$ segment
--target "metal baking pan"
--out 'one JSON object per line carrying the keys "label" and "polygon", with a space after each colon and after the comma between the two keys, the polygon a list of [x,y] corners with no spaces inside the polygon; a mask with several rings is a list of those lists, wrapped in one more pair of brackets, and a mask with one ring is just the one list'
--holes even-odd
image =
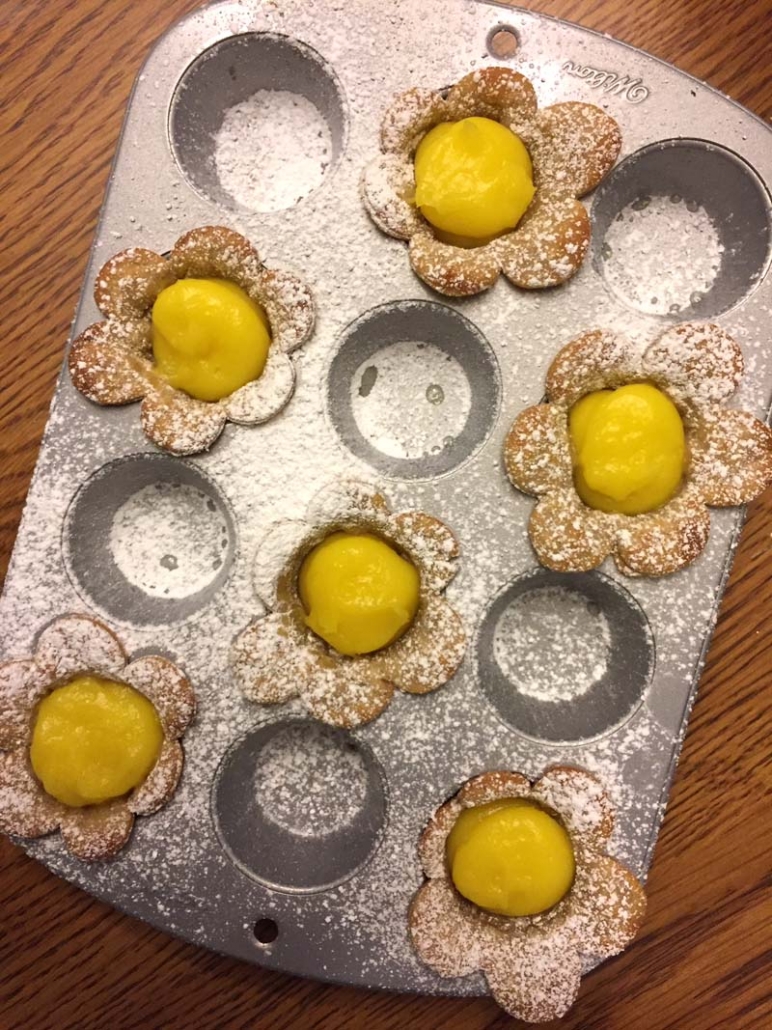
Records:
{"label": "metal baking pan", "polygon": [[[136,80],[105,199],[72,334],[99,318],[91,296],[96,273],[111,255],[134,244],[165,253],[182,233],[201,224],[227,224],[247,234],[271,266],[287,266],[312,283],[318,306],[318,329],[300,357],[297,393],[281,417],[255,429],[230,425],[210,452],[186,461],[149,451],[135,408],[97,409],[60,377],[0,607],[2,657],[25,656],[53,612],[94,611],[117,629],[131,650],[168,652],[186,669],[200,697],[200,712],[185,741],[187,764],[177,797],[156,816],[138,821],[130,845],[110,864],[84,865],[69,857],[57,836],[24,845],[51,870],[127,912],[198,944],[292,973],[393,990],[474,994],[484,990],[480,977],[442,981],[418,962],[406,937],[406,908],[421,879],[414,843],[429,816],[468,776],[493,767],[516,768],[533,777],[556,761],[583,765],[602,776],[619,808],[613,851],[645,875],[743,512],[714,510],[708,549],[692,568],[663,580],[625,580],[608,562],[598,574],[560,576],[537,567],[524,528],[533,502],[510,488],[501,463],[502,439],[518,410],[541,399],[546,368],[559,347],[584,329],[603,326],[651,339],[673,319],[714,318],[742,343],[749,369],[738,403],[763,418],[772,397],[772,357],[764,346],[772,286],[765,276],[769,258],[772,149],[768,127],[728,99],[663,62],[599,34],[530,13],[468,0],[278,2],[213,3],[182,20],[160,40]],[[532,78],[541,106],[570,98],[598,103],[620,121],[623,158],[591,200],[593,254],[573,281],[553,291],[518,292],[505,281],[473,300],[453,301],[434,295],[411,273],[404,244],[381,235],[366,216],[357,187],[363,166],[377,153],[379,120],[393,95],[413,85],[443,88],[474,68],[506,63]],[[453,682],[429,697],[399,696],[376,722],[350,734],[311,723],[293,706],[262,708],[242,700],[226,665],[231,640],[261,610],[250,581],[251,558],[269,525],[279,517],[302,518],[314,492],[341,474],[379,480],[396,510],[417,507],[446,520],[462,542],[461,569],[447,596],[466,621],[470,647]],[[237,150],[242,123],[232,112],[260,90],[299,93],[295,116],[319,127],[306,148],[277,131],[276,149],[294,145],[306,178],[294,198],[279,175],[273,200],[254,199],[250,155]],[[706,217],[721,261],[676,281],[666,309],[646,289],[656,269],[647,253],[619,255],[613,229],[637,204],[654,242],[704,233]],[[531,660],[531,691],[515,703],[501,627],[515,617],[553,629]],[[517,35],[515,56],[499,61],[491,53],[502,25]],[[436,410],[411,433],[416,382]],[[191,539],[218,541],[217,558],[204,567]],[[223,118],[230,109],[231,151],[221,153]],[[574,683],[560,672],[566,654],[576,658]]]}

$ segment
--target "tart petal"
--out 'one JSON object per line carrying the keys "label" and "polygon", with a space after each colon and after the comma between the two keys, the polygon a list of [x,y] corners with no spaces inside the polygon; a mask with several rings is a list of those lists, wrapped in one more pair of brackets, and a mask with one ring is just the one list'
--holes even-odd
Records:
{"label": "tart petal", "polygon": [[167,387],[151,392],[144,400],[141,407],[141,425],[148,438],[164,450],[181,456],[194,454],[208,449],[220,436],[226,421],[225,408],[219,404],[196,400],[181,392]]}
{"label": "tart petal", "polygon": [[90,400],[101,405],[122,405],[142,399],[147,391],[149,378],[149,363],[129,347],[120,343],[120,335],[123,331],[123,323],[103,322],[91,325],[78,336],[73,343],[68,356],[68,366],[73,385]]}
{"label": "tart petal", "polygon": [[6,833],[32,838],[43,836],[52,832],[58,827],[66,808],[53,798],[46,794],[36,779],[29,763],[26,748],[0,754],[0,796],[2,800],[0,807],[0,830]]}
{"label": "tart petal", "polygon": [[685,491],[662,509],[626,520],[616,534],[615,561],[621,572],[630,575],[663,576],[675,572],[693,562],[703,550],[708,540],[710,525],[709,511],[695,491]]}
{"label": "tart petal", "polygon": [[546,189],[537,193],[533,202],[515,230],[494,242],[498,249],[501,269],[509,280],[519,287],[530,289],[540,289],[561,284],[573,276],[582,265],[590,241],[590,225],[588,213],[581,202],[567,195],[550,193]]}
{"label": "tart petal", "polygon": [[595,187],[615,163],[621,148],[621,133],[616,121],[595,105],[579,102],[557,103],[538,112],[534,133],[527,139],[533,163],[535,183],[538,189],[559,190],[580,198]]}
{"label": "tart petal", "polygon": [[504,448],[504,462],[507,475],[515,487],[526,493],[537,496],[559,489],[572,487],[573,474],[566,412],[564,408],[551,404],[541,404],[526,409],[517,416],[506,438]]}
{"label": "tart petal", "polygon": [[295,374],[293,364],[286,354],[272,344],[265,367],[259,378],[248,383],[229,396],[223,405],[227,417],[234,422],[247,425],[263,423],[271,418],[286,406],[294,393],[295,385]]}
{"label": "tart petal", "polygon": [[371,721],[381,714],[389,704],[393,695],[393,686],[384,680],[376,679],[369,680],[359,674],[362,668],[348,667],[336,662],[327,667],[318,666],[313,676],[307,678],[300,691],[302,700],[314,717],[327,724],[345,728],[352,728]]}
{"label": "tart petal", "polygon": [[407,240],[425,224],[413,202],[415,190],[415,176],[412,164],[403,157],[390,153],[381,155],[366,166],[361,179],[361,190],[366,209],[380,230],[398,239]]}
{"label": "tart petal", "polygon": [[447,296],[470,296],[490,288],[498,279],[500,272],[500,262],[496,248],[499,241],[469,249],[450,245],[438,240],[426,229],[413,235],[409,244],[409,252],[412,268],[421,279],[435,290]]}
{"label": "tart petal", "polygon": [[134,816],[129,810],[125,800],[118,800],[97,805],[80,808],[64,808],[61,820],[61,832],[64,843],[73,856],[85,861],[95,861],[111,858],[126,844],[131,834],[134,821]]}
{"label": "tart petal", "polygon": [[162,257],[152,251],[141,248],[131,248],[116,255],[104,265],[98,274],[94,289],[95,301],[101,312],[108,316],[123,319],[141,317],[149,311],[161,290],[173,284],[177,277],[169,263]]}
{"label": "tart petal", "polygon": [[698,405],[723,401],[733,394],[743,375],[744,367],[742,352],[737,342],[716,324],[685,323],[673,327],[665,332],[648,347],[643,358],[644,369],[651,377],[671,391],[676,390]]}
{"label": "tart petal", "polygon": [[556,934],[537,937],[533,939],[518,937],[508,940],[502,935],[486,955],[483,971],[492,995],[501,1007],[513,1017],[530,1022],[546,1022],[559,1018],[571,1007],[579,991],[582,968],[578,953],[566,945],[564,935]]}
{"label": "tart petal", "polygon": [[539,561],[544,565],[557,571],[586,571],[596,568],[613,550],[617,523],[615,518],[604,513],[592,510],[583,505],[572,487],[557,490],[541,498],[532,513],[529,522],[529,535]]}
{"label": "tart petal", "polygon": [[446,120],[458,120],[468,117],[487,117],[501,122],[517,133],[522,134],[529,130],[537,110],[537,101],[534,88],[530,80],[514,70],[501,67],[489,67],[466,75],[448,92]]}
{"label": "tart petal", "polygon": [[262,270],[262,265],[258,252],[250,242],[238,232],[223,226],[206,226],[193,229],[178,239],[169,255],[169,265],[177,279],[188,277],[223,278],[232,281],[249,293],[256,287]]}
{"label": "tart petal", "polygon": [[463,808],[476,807],[501,798],[520,798],[527,797],[531,792],[531,783],[523,774],[507,771],[499,770],[486,772],[466,782],[459,791],[455,799]]}
{"label": "tart petal", "polygon": [[482,950],[480,946],[481,926],[471,919],[459,897],[445,878],[431,879],[421,887],[411,902],[408,918],[411,941],[421,960],[443,977],[455,977],[467,975],[479,969],[483,958]]}
{"label": "tart petal", "polygon": [[772,429],[748,412],[719,408],[701,413],[690,439],[691,458],[690,477],[697,491],[706,504],[717,506],[732,506],[747,503],[760,494],[772,481]]}
{"label": "tart petal", "polygon": [[451,582],[457,571],[456,561],[460,552],[458,541],[452,531],[440,520],[420,511],[407,511],[391,517],[389,521],[389,527],[396,543],[404,548],[421,568],[423,586],[432,590],[441,590]]}
{"label": "tart petal", "polygon": [[575,943],[583,955],[603,959],[619,953],[636,935],[644,918],[646,907],[646,896],[643,888],[631,871],[619,861],[606,855],[600,855],[585,867],[581,884],[577,884],[568,921],[575,934]]}
{"label": "tart petal", "polygon": [[449,119],[446,103],[438,91],[418,88],[411,88],[395,98],[385,113],[381,128],[381,148],[384,153],[411,156],[423,135],[434,126]]}
{"label": "tart petal", "polygon": [[25,745],[29,742],[35,706],[51,684],[50,671],[44,664],[28,659],[8,662],[0,666],[0,749],[7,750]]}
{"label": "tart petal", "polygon": [[549,367],[546,380],[547,394],[550,400],[569,407],[587,393],[604,388],[622,385],[636,376],[636,371],[631,346],[624,337],[605,330],[593,330],[584,333],[570,342],[560,350]]}
{"label": "tart petal", "polygon": [[460,806],[456,798],[452,798],[436,810],[428,824],[423,831],[419,840],[418,851],[420,860],[426,876],[430,878],[442,878],[446,876],[445,847],[447,838],[461,810]]}
{"label": "tart petal", "polygon": [[252,623],[236,638],[231,651],[231,666],[236,680],[245,696],[250,699],[262,703],[283,703],[298,695],[302,686],[314,673],[315,664],[313,656],[304,645],[304,640],[296,630],[291,617],[283,613],[274,613]]}
{"label": "tart petal", "polygon": [[610,797],[599,779],[583,769],[565,766],[554,766],[547,770],[533,786],[533,797],[559,814],[571,836],[581,842],[597,848],[610,838],[614,823],[614,810]]}
{"label": "tart petal", "polygon": [[311,290],[303,281],[290,272],[263,268],[258,276],[256,288],[249,291],[253,298],[265,308],[271,327],[273,346],[286,353],[290,353],[302,345],[311,335],[315,322],[315,306]]}
{"label": "tart petal", "polygon": [[89,615],[71,615],[58,618],[42,631],[38,638],[36,652],[36,661],[49,675],[49,682],[80,672],[111,674],[119,674],[125,665],[128,657],[118,637],[104,624]]}
{"label": "tart petal", "polygon": [[421,694],[436,690],[450,680],[462,662],[466,647],[466,634],[461,619],[444,599],[433,593],[425,597],[409,632],[387,648],[370,656],[366,663],[374,674],[408,693]]}
{"label": "tart petal", "polygon": [[365,523],[366,521],[383,522],[389,513],[388,503],[374,485],[352,479],[332,482],[318,491],[311,501],[308,508],[308,523],[313,526],[330,526]]}
{"label": "tart petal", "polygon": [[296,567],[300,557],[306,546],[311,546],[313,535],[310,525],[306,521],[286,519],[272,524],[260,544],[255,557],[252,573],[255,592],[266,607],[274,608],[279,598],[290,600],[295,595],[294,585],[297,573]]}
{"label": "tart petal", "polygon": [[140,658],[131,663],[123,672],[121,678],[143,694],[150,700],[158,712],[166,738],[171,741],[181,737],[196,712],[196,699],[191,685],[184,673],[173,663],[160,655],[148,655]]}
{"label": "tart petal", "polygon": [[128,810],[136,816],[150,815],[159,810],[174,794],[182,772],[184,761],[184,755],[180,742],[166,740],[154,766],[143,783],[133,791],[128,801]]}

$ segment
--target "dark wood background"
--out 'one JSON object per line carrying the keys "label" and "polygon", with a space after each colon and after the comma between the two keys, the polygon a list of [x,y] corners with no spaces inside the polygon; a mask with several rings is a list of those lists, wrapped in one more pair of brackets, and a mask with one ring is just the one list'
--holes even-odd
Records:
{"label": "dark wood background", "polygon": [[[638,941],[628,952],[586,978],[579,1000],[561,1027],[586,1030],[748,1030],[772,1026],[770,951],[772,664],[769,637],[772,613],[772,491],[752,505],[711,649],[649,881],[650,909]],[[150,45],[173,21],[197,5],[194,0],[0,0],[0,315],[0,577],[5,573],[60,364],[130,86]],[[222,1028],[420,1030],[489,1030],[515,1026],[489,999],[461,1000],[398,996],[322,985],[267,971],[196,949],[112,910],[56,878],[3,838],[0,842],[0,1030],[127,1030],[218,1030]],[[535,0],[523,6],[576,21],[637,45],[707,81],[767,119],[772,111],[769,43],[771,0],[675,0]]]}

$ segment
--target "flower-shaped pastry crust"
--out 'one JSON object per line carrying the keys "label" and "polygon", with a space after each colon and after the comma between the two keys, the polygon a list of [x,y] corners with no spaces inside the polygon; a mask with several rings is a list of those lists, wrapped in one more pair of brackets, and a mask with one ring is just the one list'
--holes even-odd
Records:
{"label": "flower-shaped pastry crust", "polygon": [[[411,903],[408,923],[413,944],[422,960],[443,977],[459,977],[481,970],[496,1001],[511,1015],[532,1022],[545,1022],[562,1016],[577,996],[584,962],[603,960],[621,951],[634,937],[642,921],[646,903],[644,890],[628,868],[604,852],[613,827],[614,811],[608,796],[597,778],[577,768],[553,766],[533,785],[521,774],[501,771],[487,772],[467,782],[455,796],[436,811],[420,840],[419,855],[427,879]],[[535,917],[505,917],[485,912],[461,896],[452,885],[445,857],[446,840],[461,810],[503,798],[524,798],[540,806],[559,819],[571,837],[575,859],[575,879],[569,892],[555,907]]]}
{"label": "flower-shaped pastry crust", "polygon": [[[381,230],[399,239],[408,240],[411,265],[418,276],[437,291],[453,297],[479,293],[493,285],[501,272],[517,286],[532,289],[558,285],[573,276],[584,260],[591,234],[588,213],[578,198],[594,188],[614,164],[622,144],[618,124],[598,107],[580,102],[559,103],[538,111],[536,95],[530,80],[511,69],[496,67],[469,73],[444,95],[434,90],[414,88],[397,97],[384,116],[381,131],[381,155],[366,168],[361,182],[366,209]],[[442,242],[415,205],[414,154],[423,136],[436,125],[479,115],[499,122],[520,136],[531,155],[536,195],[516,228],[481,246],[467,249]]]}
{"label": "flower-shaped pastry crust", "polygon": [[[232,653],[232,669],[246,697],[261,703],[282,703],[298,696],[314,717],[335,726],[352,727],[373,720],[389,705],[395,688],[418,695],[438,689],[454,675],[465,653],[466,635],[461,620],[440,594],[455,575],[458,544],[452,532],[440,521],[422,512],[391,513],[384,497],[362,483],[346,481],[323,490],[312,502],[305,521],[275,523],[257,553],[254,574],[256,592],[271,613],[251,623],[236,639]],[[306,626],[297,586],[300,567],[307,554],[328,535],[341,530],[376,534],[408,558],[420,572],[420,606],[411,627],[397,641],[373,653],[351,657],[336,652]]]}
{"label": "flower-shaped pastry crust", "polygon": [[[70,375],[77,390],[99,405],[121,405],[142,400],[141,421],[144,432],[158,446],[177,455],[193,454],[211,447],[228,421],[249,425],[265,422],[285,407],[294,392],[295,372],[289,354],[308,339],[314,324],[314,306],[309,288],[291,273],[266,269],[250,241],[229,228],[208,226],[192,230],[178,240],[166,258],[140,247],[127,250],[110,259],[98,274],[94,292],[96,303],[107,320],[90,325],[74,340],[69,356]],[[218,402],[200,401],[169,385],[155,370],[152,355],[151,311],[158,294],[178,280],[191,277],[226,279],[243,289],[267,313],[272,339],[262,375]]]}
{"label": "flower-shaped pastry crust", "polygon": [[[31,839],[60,830],[65,845],[76,858],[89,861],[113,857],[130,838],[135,817],[155,813],[169,800],[176,788],[183,767],[183,752],[180,739],[194,714],[197,704],[189,681],[176,666],[162,656],[144,656],[130,662],[122,643],[109,628],[90,616],[76,615],[60,617],[40,633],[34,658],[0,664],[0,830]],[[159,757],[145,780],[125,797],[81,808],[65,805],[46,793],[31,768],[29,753],[37,706],[45,695],[80,674],[100,675],[131,686],[151,700],[158,714],[164,735]]]}
{"label": "flower-shaped pastry crust", "polygon": [[[659,576],[674,572],[692,562],[706,546],[711,522],[707,506],[738,506],[755,498],[772,480],[772,430],[749,413],[721,406],[737,388],[745,369],[739,345],[721,328],[712,324],[683,323],[667,330],[640,356],[631,343],[617,334],[599,330],[587,332],[563,347],[549,367],[546,384],[548,402],[526,409],[516,419],[505,442],[504,461],[509,478],[518,489],[540,498],[529,520],[529,535],[540,562],[559,571],[584,571],[598,566],[610,553],[623,574]],[[593,510],[582,502],[574,486],[568,415],[570,407],[586,393],[638,381],[649,381],[669,396],[676,406],[684,423],[689,459],[680,493],[663,506],[649,513],[630,516]]]}

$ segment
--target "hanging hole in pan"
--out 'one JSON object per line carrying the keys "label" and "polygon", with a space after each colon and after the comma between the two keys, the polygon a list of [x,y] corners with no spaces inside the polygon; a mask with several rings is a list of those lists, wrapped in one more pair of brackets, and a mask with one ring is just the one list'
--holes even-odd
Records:
{"label": "hanging hole in pan", "polygon": [[279,927],[275,920],[267,917],[257,919],[253,928],[253,933],[256,943],[263,947],[267,947],[274,943],[279,935]]}
{"label": "hanging hole in pan", "polygon": [[515,29],[510,26],[501,24],[490,31],[486,41],[486,46],[491,56],[498,60],[509,60],[515,57],[519,48],[519,38]]}

